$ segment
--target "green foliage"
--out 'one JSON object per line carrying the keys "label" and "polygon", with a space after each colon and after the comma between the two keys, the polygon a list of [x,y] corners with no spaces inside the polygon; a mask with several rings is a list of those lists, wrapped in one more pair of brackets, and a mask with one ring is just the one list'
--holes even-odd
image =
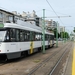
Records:
{"label": "green foliage", "polygon": [[72,31],[75,33],[75,30]]}
{"label": "green foliage", "polygon": [[61,32],[60,35],[61,38],[69,38],[69,34],[66,32]]}
{"label": "green foliage", "polygon": [[[59,37],[62,38],[69,38],[69,33],[67,32],[61,32],[59,33],[61,34],[57,33],[58,35],[58,39]],[[54,36],[56,39],[56,33],[57,29],[56,28],[52,31],[54,32]]]}
{"label": "green foliage", "polygon": [[[54,36],[56,39],[56,33],[57,29],[56,28],[52,31],[54,32]],[[58,34],[58,38],[61,36],[59,35],[61,34],[57,33]]]}

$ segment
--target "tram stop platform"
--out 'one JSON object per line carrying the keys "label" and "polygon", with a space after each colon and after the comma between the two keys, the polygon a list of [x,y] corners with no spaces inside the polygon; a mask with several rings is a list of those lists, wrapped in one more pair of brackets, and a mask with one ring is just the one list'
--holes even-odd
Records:
{"label": "tram stop platform", "polygon": [[65,66],[67,66],[65,72],[66,73],[62,75],[75,75],[75,41],[72,49],[69,54],[68,64]]}

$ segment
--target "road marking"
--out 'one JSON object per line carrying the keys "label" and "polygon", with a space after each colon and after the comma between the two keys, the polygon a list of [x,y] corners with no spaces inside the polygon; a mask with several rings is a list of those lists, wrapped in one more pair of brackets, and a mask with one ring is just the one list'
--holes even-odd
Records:
{"label": "road marking", "polygon": [[73,53],[73,57],[72,68],[72,75],[75,75],[75,44],[74,46]]}

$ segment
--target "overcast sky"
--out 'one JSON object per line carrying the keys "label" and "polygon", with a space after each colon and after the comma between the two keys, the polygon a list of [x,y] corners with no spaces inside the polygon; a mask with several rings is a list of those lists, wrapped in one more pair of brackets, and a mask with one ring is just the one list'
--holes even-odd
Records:
{"label": "overcast sky", "polygon": [[[58,16],[66,16],[62,18],[61,19],[60,17],[61,21],[57,18],[46,18],[49,20],[53,19],[54,20],[59,22],[60,26],[66,26],[66,30],[71,32],[72,31],[74,26],[75,26],[75,0],[49,0],[45,1],[47,0],[0,0],[0,7],[5,9],[9,11],[17,11],[18,13],[22,13],[22,11],[28,12],[29,10],[30,14],[33,10],[35,10],[37,15],[41,17],[42,17],[43,13],[42,9],[46,9],[45,12],[46,14],[44,15],[48,17],[49,15],[49,17],[53,16],[57,16],[56,15],[50,7],[48,3],[46,2],[48,1],[50,3],[53,9],[54,9]],[[66,17],[70,15],[72,17]]]}

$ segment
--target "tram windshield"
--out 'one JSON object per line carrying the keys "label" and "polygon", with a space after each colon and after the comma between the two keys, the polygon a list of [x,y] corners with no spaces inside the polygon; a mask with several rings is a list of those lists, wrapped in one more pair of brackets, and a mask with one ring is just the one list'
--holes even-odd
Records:
{"label": "tram windshield", "polygon": [[4,39],[6,31],[0,31],[0,42],[4,41]]}

